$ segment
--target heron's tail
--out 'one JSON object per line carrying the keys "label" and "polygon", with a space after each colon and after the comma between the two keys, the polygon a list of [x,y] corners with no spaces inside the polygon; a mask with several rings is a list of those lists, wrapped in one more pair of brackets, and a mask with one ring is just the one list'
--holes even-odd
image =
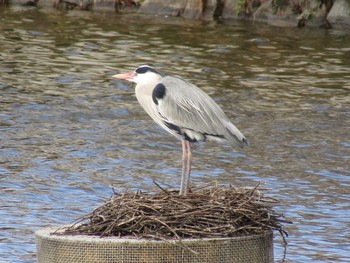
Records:
{"label": "heron's tail", "polygon": [[240,147],[242,148],[248,145],[248,142],[244,135],[240,132],[234,124],[230,122],[227,122],[225,126],[226,127],[227,135],[225,137],[228,141],[236,144]]}

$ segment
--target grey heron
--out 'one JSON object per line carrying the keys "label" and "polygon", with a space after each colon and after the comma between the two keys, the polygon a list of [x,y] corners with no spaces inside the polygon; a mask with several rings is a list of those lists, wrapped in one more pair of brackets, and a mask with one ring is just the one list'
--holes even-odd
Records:
{"label": "grey heron", "polygon": [[113,78],[121,79],[136,83],[135,93],[138,101],[142,107],[150,116],[155,122],[172,135],[182,141],[183,161],[182,172],[179,195],[188,195],[192,161],[192,154],[191,143],[194,142],[210,140],[234,144],[243,147],[248,144],[245,137],[228,118],[216,102],[203,91],[189,82],[181,78],[160,73],[148,65],[141,65],[136,70],[127,73],[114,75]]}

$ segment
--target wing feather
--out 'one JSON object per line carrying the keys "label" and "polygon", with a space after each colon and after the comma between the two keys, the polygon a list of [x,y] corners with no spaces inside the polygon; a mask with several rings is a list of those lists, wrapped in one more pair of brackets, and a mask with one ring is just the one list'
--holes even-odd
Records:
{"label": "wing feather", "polygon": [[184,130],[189,130],[207,135],[211,135],[225,138],[227,141],[236,143],[240,146],[242,146],[246,140],[243,135],[229,120],[225,114],[212,98],[194,85],[179,78],[166,76],[159,81],[166,87],[166,93],[164,97],[158,101],[158,104],[153,104],[154,109],[164,121],[168,122]]}

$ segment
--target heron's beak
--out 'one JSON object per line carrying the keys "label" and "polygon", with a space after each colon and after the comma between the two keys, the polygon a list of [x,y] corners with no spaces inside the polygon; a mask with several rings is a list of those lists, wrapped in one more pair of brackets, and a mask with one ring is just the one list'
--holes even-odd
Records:
{"label": "heron's beak", "polygon": [[133,81],[134,77],[135,77],[135,73],[133,72],[127,72],[129,73],[117,74],[112,76],[112,78],[122,79],[124,80]]}

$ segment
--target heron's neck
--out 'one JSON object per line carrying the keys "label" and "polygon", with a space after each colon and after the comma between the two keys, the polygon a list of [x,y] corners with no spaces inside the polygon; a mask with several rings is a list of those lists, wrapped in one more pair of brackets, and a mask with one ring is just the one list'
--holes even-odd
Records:
{"label": "heron's neck", "polygon": [[135,90],[136,96],[139,95],[146,95],[151,96],[154,88],[159,82],[159,81],[161,78],[162,77],[158,75],[154,75],[152,78],[148,78],[147,81],[137,83]]}

